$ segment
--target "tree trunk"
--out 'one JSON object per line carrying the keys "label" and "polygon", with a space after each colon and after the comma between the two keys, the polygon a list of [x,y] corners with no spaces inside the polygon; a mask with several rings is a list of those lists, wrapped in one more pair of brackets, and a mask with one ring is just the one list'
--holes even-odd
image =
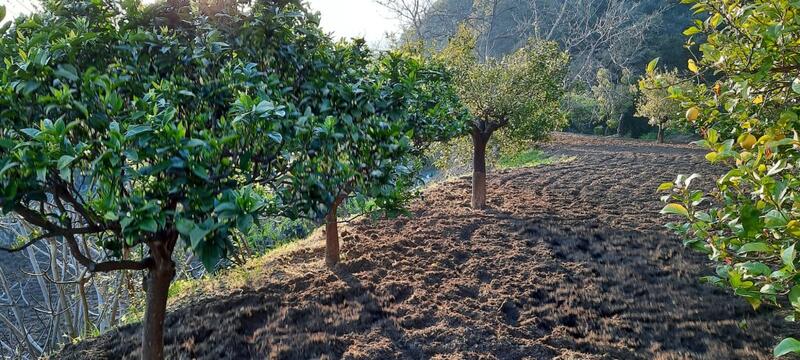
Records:
{"label": "tree trunk", "polygon": [[473,164],[472,189],[472,195],[471,204],[473,209],[481,209],[485,208],[486,200],[486,149],[490,134],[486,134],[477,129],[473,129],[472,136],[474,149]]}
{"label": "tree trunk", "polygon": [[664,128],[663,124],[659,124],[658,129],[657,142],[660,143],[664,143]]}
{"label": "tree trunk", "polygon": [[141,357],[144,360],[160,360],[164,359],[164,342],[163,335],[167,301],[169,288],[175,274],[175,265],[170,256],[170,258],[156,260],[156,266],[150,270],[145,281],[146,299],[146,306],[143,327],[143,337]]}
{"label": "tree trunk", "polygon": [[340,249],[338,229],[337,208],[338,210],[339,201],[337,200],[331,207],[326,217],[326,252],[325,261],[328,266],[335,266],[340,260]]}
{"label": "tree trunk", "polygon": [[623,122],[624,114],[620,114],[619,120],[618,121],[617,132],[617,136],[619,137],[623,137]]}

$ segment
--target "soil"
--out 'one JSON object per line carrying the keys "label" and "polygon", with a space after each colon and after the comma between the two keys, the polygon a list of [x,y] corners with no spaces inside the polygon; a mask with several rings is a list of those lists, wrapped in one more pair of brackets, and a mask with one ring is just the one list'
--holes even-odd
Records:
{"label": "soil", "polygon": [[[730,293],[699,282],[698,278],[713,271],[707,258],[683,248],[680,241],[665,229],[655,188],[680,173],[702,172],[709,176],[721,170],[708,167],[700,151],[682,146],[560,134],[542,148],[552,155],[573,157],[572,161],[534,168],[490,173],[487,211],[476,211],[469,208],[470,178],[460,178],[429,187],[411,209],[413,216],[396,219],[361,221],[342,228],[344,260],[334,271],[323,266],[321,240],[268,262],[262,275],[251,281],[249,287],[199,297],[177,308],[168,315],[166,342],[168,357],[178,359],[340,359],[769,359],[773,345],[798,329],[782,320],[784,312],[766,308],[756,311]],[[140,327],[135,324],[68,348],[59,357],[69,359],[115,359],[136,357]]]}

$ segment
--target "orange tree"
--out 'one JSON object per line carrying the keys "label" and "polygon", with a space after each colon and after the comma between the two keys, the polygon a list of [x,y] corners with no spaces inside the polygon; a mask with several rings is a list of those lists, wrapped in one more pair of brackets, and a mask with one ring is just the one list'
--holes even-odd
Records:
{"label": "orange tree", "polygon": [[664,143],[664,134],[666,129],[685,127],[681,102],[677,99],[683,90],[683,85],[677,73],[677,69],[670,71],[660,71],[655,69],[658,59],[651,62],[652,69],[648,68],[647,72],[639,81],[639,97],[636,102],[636,116],[647,118],[650,125],[658,127],[657,142]]}
{"label": "orange tree", "polygon": [[[687,121],[698,128],[705,138],[697,143],[709,151],[705,159],[727,167],[728,171],[718,178],[713,192],[707,193],[692,186],[695,175],[678,177],[675,182],[661,185],[660,190],[668,193],[662,199],[668,203],[661,212],[679,216],[685,221],[668,225],[684,238],[686,245],[705,253],[718,264],[715,274],[704,278],[707,282],[731,289],[756,308],[764,304],[789,304],[792,312],[786,319],[793,322],[800,313],[800,290],[797,249],[800,238],[800,182],[798,170],[800,163],[800,142],[797,131],[800,106],[800,15],[800,3],[792,0],[765,0],[743,1],[717,0],[685,0],[703,18],[684,31],[690,48],[699,48],[703,56],[689,61],[688,68],[698,81],[693,89],[673,96],[685,106]],[[773,350],[776,356],[800,352],[800,341],[788,337]]]}
{"label": "orange tree", "polygon": [[472,208],[484,209],[486,201],[486,151],[490,138],[498,131],[502,132],[503,140],[520,141],[529,141],[542,139],[552,131],[562,127],[566,121],[559,104],[563,94],[564,79],[568,62],[568,55],[559,49],[557,43],[533,41],[516,51],[499,59],[487,59],[479,61],[475,49],[477,38],[468,28],[462,27],[439,56],[450,64],[454,72],[459,97],[469,111],[468,129],[473,145],[473,171]]}
{"label": "orange tree", "polygon": [[[396,215],[401,214],[415,184],[419,158],[425,147],[433,142],[445,141],[464,132],[466,115],[457,97],[448,72],[443,65],[432,60],[404,52],[389,52],[374,58],[360,41],[351,46],[340,45],[331,53],[332,59],[324,69],[318,69],[328,74],[317,78],[332,77],[340,80],[340,84],[324,83],[318,85],[324,100],[319,107],[300,118],[312,129],[298,134],[298,139],[305,143],[304,152],[297,153],[284,180],[290,190],[281,192],[285,197],[281,199],[292,217],[324,218],[326,225],[326,263],[333,266],[340,261],[337,211],[346,200],[363,213]],[[357,62],[357,67],[337,65]]]}
{"label": "orange tree", "polygon": [[[379,68],[360,43],[334,45],[319,28],[317,17],[308,14],[296,1],[257,1],[246,11],[212,19],[194,15],[184,1],[144,8],[135,0],[78,0],[46,2],[44,11],[16,21],[0,37],[0,57],[6,63],[0,72],[0,203],[4,213],[14,212],[37,228],[32,235],[3,250],[18,251],[43,239],[62,238],[75,258],[91,273],[124,270],[146,271],[142,359],[163,358],[163,326],[168,289],[176,269],[171,255],[179,243],[191,249],[210,270],[234,249],[230,234],[235,230],[246,232],[260,216],[299,215],[292,207],[328,213],[338,186],[351,183],[379,204],[404,196],[393,188],[415,146],[409,119],[434,119],[449,115],[430,98],[440,85],[425,85],[426,78],[397,80]],[[86,252],[88,241],[105,250],[101,258]],[[330,169],[343,175],[325,178]],[[437,126],[424,126],[429,131],[438,132]]]}

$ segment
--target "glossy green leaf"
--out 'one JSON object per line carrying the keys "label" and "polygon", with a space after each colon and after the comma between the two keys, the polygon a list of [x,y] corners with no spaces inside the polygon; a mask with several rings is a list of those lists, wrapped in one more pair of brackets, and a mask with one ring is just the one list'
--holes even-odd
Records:
{"label": "glossy green leaf", "polygon": [[796,354],[800,354],[800,341],[793,338],[786,338],[779,343],[773,350],[773,356],[778,357],[794,353]]}
{"label": "glossy green leaf", "polygon": [[738,249],[738,253],[742,254],[750,252],[762,252],[767,253],[772,251],[772,248],[768,244],[761,242],[753,242],[751,243],[747,243],[743,245]]}
{"label": "glossy green leaf", "polygon": [[678,215],[686,217],[689,215],[687,209],[682,205],[674,203],[665,206],[660,212],[662,214],[671,214]]}

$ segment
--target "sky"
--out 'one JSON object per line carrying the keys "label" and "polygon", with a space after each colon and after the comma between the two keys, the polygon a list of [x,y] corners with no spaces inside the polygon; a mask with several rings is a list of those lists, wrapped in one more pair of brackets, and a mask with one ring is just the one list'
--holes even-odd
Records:
{"label": "sky", "polygon": [[[399,32],[401,26],[386,10],[372,0],[306,0],[312,9],[321,13],[321,25],[325,31],[331,33],[335,39],[344,38],[363,37],[372,46],[383,47],[387,46],[386,34]],[[7,10],[6,19],[12,19],[20,14],[32,11],[36,6],[36,0],[0,0],[0,5],[5,5]]]}

